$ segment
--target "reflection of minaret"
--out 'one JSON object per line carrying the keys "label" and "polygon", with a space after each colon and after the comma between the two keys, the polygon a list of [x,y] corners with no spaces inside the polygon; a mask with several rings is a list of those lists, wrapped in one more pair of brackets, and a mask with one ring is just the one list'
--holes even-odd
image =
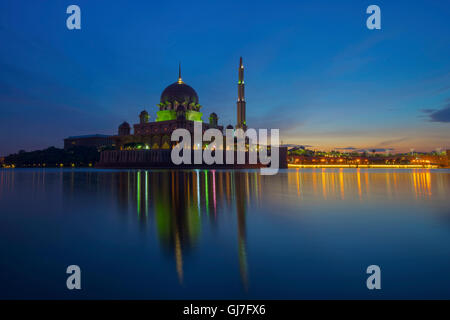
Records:
{"label": "reflection of minaret", "polygon": [[[182,224],[181,220],[182,220],[185,212],[184,208],[179,208],[175,207],[175,209],[172,214],[173,214],[174,223],[173,226],[175,232],[174,237],[175,235],[175,255],[176,267],[179,280],[180,283],[183,283],[183,264],[182,247],[180,237],[180,231],[183,231]],[[180,203],[177,201],[181,200],[181,203],[184,204],[184,192],[180,194],[179,189],[174,186],[180,186],[180,181],[178,181],[178,171],[175,176],[173,171],[171,174],[172,181],[171,186],[172,204],[175,204],[175,206]],[[179,79],[181,80],[181,70]]]}
{"label": "reflection of minaret", "polygon": [[244,83],[244,68],[243,64],[242,57],[240,58],[239,71],[238,90],[237,111],[237,123],[236,128],[246,129],[246,104],[245,100]]}
{"label": "reflection of minaret", "polygon": [[176,267],[179,281],[182,285],[183,281],[183,264],[182,249],[180,240],[180,236],[178,232],[176,232],[175,235],[175,253]]}
{"label": "reflection of minaret", "polygon": [[241,276],[245,290],[249,289],[248,288],[248,270],[247,263],[246,240],[246,217],[245,196],[244,181],[245,177],[241,172],[236,172],[235,187],[236,204],[236,208],[238,228],[238,249],[240,269]]}

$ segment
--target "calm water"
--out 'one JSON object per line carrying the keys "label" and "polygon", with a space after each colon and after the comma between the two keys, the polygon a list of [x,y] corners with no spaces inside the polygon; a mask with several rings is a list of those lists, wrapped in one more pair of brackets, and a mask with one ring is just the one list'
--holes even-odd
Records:
{"label": "calm water", "polygon": [[[126,170],[15,169],[0,171],[0,298],[148,298],[152,299],[241,298],[271,299],[332,298],[450,298],[450,170],[315,169],[285,170],[274,176],[260,176],[258,170],[238,171],[148,171]],[[72,264],[80,265],[82,272],[82,291],[66,290],[66,267]],[[366,267],[372,264],[380,265],[382,273],[382,290],[374,292],[366,288]]]}

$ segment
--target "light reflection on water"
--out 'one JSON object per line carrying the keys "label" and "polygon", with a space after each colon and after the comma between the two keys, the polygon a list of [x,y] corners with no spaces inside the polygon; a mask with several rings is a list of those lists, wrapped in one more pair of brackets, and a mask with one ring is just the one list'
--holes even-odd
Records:
{"label": "light reflection on water", "polygon": [[[327,169],[283,169],[277,176],[261,176],[258,171],[191,170],[181,171],[49,169],[33,170],[0,170],[1,248],[5,254],[1,265],[3,290],[0,297],[66,298],[331,298],[359,297],[363,298],[450,297],[449,274],[443,274],[438,282],[432,274],[450,267],[450,223],[449,214],[450,174],[449,170]],[[69,294],[64,288],[64,266],[79,261],[87,288],[80,295]],[[386,274],[383,278],[388,284],[382,294],[375,296],[365,288],[365,266],[379,261]],[[409,291],[408,276],[423,276],[416,284],[417,291]],[[412,262],[408,274],[401,271]],[[33,277],[33,272],[42,272],[42,277]],[[21,289],[25,283],[29,289],[25,292]],[[337,265],[330,271],[330,263]]]}

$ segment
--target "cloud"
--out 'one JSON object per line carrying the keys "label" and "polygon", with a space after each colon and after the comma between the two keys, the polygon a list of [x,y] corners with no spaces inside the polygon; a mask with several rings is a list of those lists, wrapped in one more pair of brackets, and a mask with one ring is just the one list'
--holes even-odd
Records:
{"label": "cloud", "polygon": [[357,148],[353,147],[337,147],[339,148],[335,148],[333,149],[340,150],[357,150]]}
{"label": "cloud", "polygon": [[401,142],[411,139],[408,137],[401,137],[403,138],[399,138],[387,140],[380,142],[377,146],[377,147],[381,147],[388,146]]}
{"label": "cloud", "polygon": [[292,144],[283,144],[284,147],[293,148],[311,148],[315,146],[312,145],[308,145]]}
{"label": "cloud", "polygon": [[450,121],[450,102],[448,105],[443,108],[439,110],[436,110],[429,114],[430,120],[432,122],[438,122],[449,123]]}
{"label": "cloud", "polygon": [[445,103],[446,103],[443,108],[439,109],[422,109],[421,112],[425,114],[430,122],[436,122],[449,123],[450,121],[450,98],[446,98]]}
{"label": "cloud", "polygon": [[356,151],[361,152],[371,152],[369,153],[373,152],[377,153],[378,152],[387,152],[395,150],[392,148],[367,148],[365,149],[360,149]]}
{"label": "cloud", "polygon": [[380,44],[382,42],[389,38],[385,35],[377,34],[379,35],[368,38],[361,42],[352,44],[334,56],[332,63],[328,71],[330,75],[335,76],[340,76],[347,73],[351,73],[355,72],[376,60],[378,58],[372,54],[373,48]]}
{"label": "cloud", "polygon": [[251,127],[256,129],[260,128],[271,129],[280,129],[280,134],[286,134],[290,132],[294,131],[300,127],[305,123],[305,118],[292,114],[293,113],[280,112],[280,110],[284,110],[287,108],[283,106],[278,106],[280,107],[273,108],[262,114],[256,115],[258,116],[251,115],[248,122],[251,123]]}

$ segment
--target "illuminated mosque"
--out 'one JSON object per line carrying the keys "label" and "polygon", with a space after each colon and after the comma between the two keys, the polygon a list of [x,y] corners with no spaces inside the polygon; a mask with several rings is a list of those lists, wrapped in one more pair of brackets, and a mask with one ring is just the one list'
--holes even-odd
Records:
{"label": "illuminated mosque", "polygon": [[[131,127],[127,122],[123,122],[118,129],[118,135],[112,137],[117,150],[123,150],[150,149],[152,150],[165,149],[170,149],[177,143],[171,141],[171,135],[174,130],[180,128],[188,129],[193,135],[194,129],[194,122],[201,122],[203,132],[210,128],[215,128],[223,132],[223,126],[218,124],[218,118],[217,114],[213,112],[209,116],[208,122],[203,122],[202,117],[201,106],[199,102],[199,98],[195,90],[183,81],[181,75],[181,67],[179,67],[179,73],[178,80],[174,83],[165,88],[161,95],[160,102],[158,106],[157,116],[154,122],[149,122],[150,116],[146,110],[142,111],[139,116],[139,123],[133,125],[135,131],[131,134]],[[237,123],[235,129],[239,128],[246,129],[246,120],[244,88],[244,68],[241,56],[239,66],[238,92],[237,109]],[[233,126],[228,125],[226,129],[233,129]]]}

